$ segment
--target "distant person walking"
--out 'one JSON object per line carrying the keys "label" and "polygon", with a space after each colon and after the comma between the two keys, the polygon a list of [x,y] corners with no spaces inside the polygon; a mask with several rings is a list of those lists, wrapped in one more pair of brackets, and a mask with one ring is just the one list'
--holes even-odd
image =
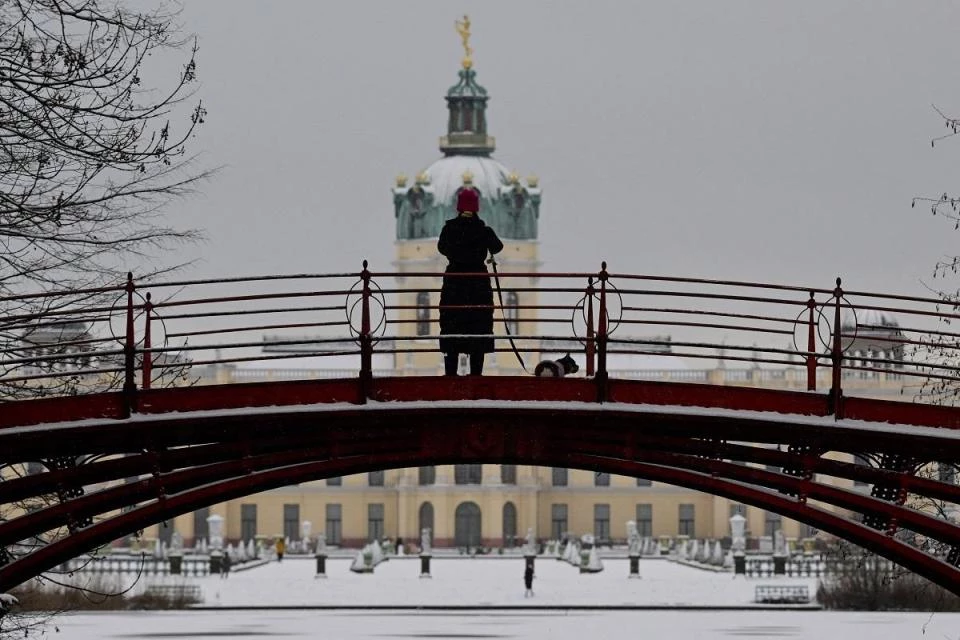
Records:
{"label": "distant person walking", "polygon": [[534,572],[533,567],[528,566],[525,568],[524,577],[525,591],[524,598],[535,596],[532,588],[533,584],[534,576]]}
{"label": "distant person walking", "polygon": [[[440,350],[444,355],[445,376],[457,376],[459,354],[468,354],[470,359],[470,375],[482,375],[485,354],[494,352],[493,327],[493,295],[490,278],[485,275],[470,277],[457,276],[452,274],[470,273],[487,274],[485,262],[488,252],[493,255],[503,250],[503,244],[494,231],[478,217],[480,206],[479,193],[470,187],[460,191],[457,197],[458,216],[445,222],[438,241],[438,251],[448,259],[440,297]],[[483,336],[479,337],[455,337],[459,335]]]}
{"label": "distant person walking", "polygon": [[220,578],[225,579],[229,576],[231,565],[231,558],[229,553],[224,553],[221,561],[221,565]]}
{"label": "distant person walking", "polygon": [[275,545],[275,548],[278,562],[282,561],[285,551],[285,542],[283,538],[278,538]]}

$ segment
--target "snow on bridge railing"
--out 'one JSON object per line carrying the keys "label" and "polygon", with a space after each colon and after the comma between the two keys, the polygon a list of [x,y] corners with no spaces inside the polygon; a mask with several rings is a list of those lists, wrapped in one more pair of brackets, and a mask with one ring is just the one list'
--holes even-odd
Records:
{"label": "snow on bridge railing", "polygon": [[[200,280],[125,282],[112,286],[0,297],[0,397],[11,398],[69,395],[104,390],[195,384],[203,371],[205,380],[218,381],[210,372],[230,370],[229,380],[318,378],[320,370],[365,381],[376,375],[433,373],[440,364],[437,337],[441,272],[371,272],[365,267],[357,272],[257,276]],[[858,379],[909,380],[933,393],[948,393],[960,372],[956,357],[960,335],[950,327],[959,316],[953,302],[941,299],[843,290],[840,284],[827,288],[608,272],[605,265],[595,273],[508,272],[446,275],[452,278],[493,277],[496,352],[506,354],[497,362],[500,371],[522,371],[520,365],[504,361],[515,353],[531,366],[535,359],[571,351],[583,363],[582,372],[602,385],[610,377],[765,386],[786,379],[808,390],[829,389],[835,398]],[[650,364],[660,358],[702,361],[706,366],[684,370]],[[638,368],[630,360],[639,356],[645,364]]]}

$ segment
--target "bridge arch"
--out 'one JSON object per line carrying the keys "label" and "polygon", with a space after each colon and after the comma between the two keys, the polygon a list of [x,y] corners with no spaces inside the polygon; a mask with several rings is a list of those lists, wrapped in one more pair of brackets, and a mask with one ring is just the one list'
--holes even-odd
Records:
{"label": "bridge arch", "polygon": [[[160,521],[212,504],[289,484],[380,469],[413,466],[424,459],[416,448],[408,450],[285,466],[228,478],[184,491],[136,508],[88,527],[0,568],[0,590],[6,590],[79,554]],[[578,468],[652,479],[729,498],[753,506],[773,511],[811,525],[882,555],[956,592],[960,592],[960,571],[950,565],[883,533],[825,510],[772,491],[751,486],[708,473],[641,462],[609,459],[577,452],[568,452],[509,459],[515,463]],[[433,464],[451,464],[465,460],[479,463],[494,462],[493,458],[457,456],[431,459]]]}
{"label": "bridge arch", "polygon": [[[561,412],[550,406],[472,406],[466,416],[462,405],[415,411],[387,404],[363,409],[312,407],[194,416],[156,416],[133,425],[120,421],[0,431],[0,451],[23,460],[55,445],[61,455],[147,451],[121,460],[101,458],[90,465],[44,473],[0,484],[1,499],[56,491],[57,486],[82,486],[102,471],[100,480],[153,473],[140,481],[79,497],[0,524],[0,548],[30,535],[132,505],[144,505],[89,526],[0,569],[0,589],[12,586],[84,551],[163,520],[222,501],[289,484],[387,468],[432,465],[528,464],[576,468],[646,478],[718,495],[775,512],[860,544],[958,592],[958,569],[880,532],[804,502],[808,499],[874,516],[960,547],[960,528],[900,505],[810,480],[814,472],[861,478],[960,503],[960,487],[825,459],[816,454],[804,457],[749,445],[769,442],[773,433],[782,436],[786,444],[816,447],[818,451],[852,451],[869,435],[875,451],[897,451],[910,446],[922,456],[957,448],[957,441],[934,433],[866,432],[853,425],[786,423],[783,418],[757,418],[669,408],[640,412],[620,407],[587,409],[575,404]],[[726,460],[773,464],[784,469],[803,463],[800,476],[735,464]]]}

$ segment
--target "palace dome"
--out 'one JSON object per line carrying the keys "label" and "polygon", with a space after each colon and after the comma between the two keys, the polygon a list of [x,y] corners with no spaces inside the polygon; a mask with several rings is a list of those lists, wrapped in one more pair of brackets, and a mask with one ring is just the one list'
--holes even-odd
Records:
{"label": "palace dome", "polygon": [[854,310],[844,308],[841,312],[841,328],[846,329],[859,328],[860,330],[873,332],[882,331],[888,328],[895,331],[899,328],[899,323],[893,314],[885,311],[880,311],[873,309],[860,309]]}
{"label": "palace dome", "polygon": [[466,155],[453,155],[438,159],[423,172],[429,177],[429,183],[433,190],[435,201],[442,205],[452,205],[457,191],[464,186],[464,174],[472,175],[472,186],[478,190],[483,198],[491,202],[499,197],[501,188],[508,183],[510,172],[505,166],[490,157]]}

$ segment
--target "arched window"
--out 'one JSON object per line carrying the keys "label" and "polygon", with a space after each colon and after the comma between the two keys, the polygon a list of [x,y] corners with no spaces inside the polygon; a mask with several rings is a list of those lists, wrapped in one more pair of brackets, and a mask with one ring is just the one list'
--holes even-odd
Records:
{"label": "arched window", "polygon": [[[420,505],[418,516],[419,530],[421,532],[425,529],[430,529],[432,534],[434,533],[434,510],[432,504],[429,502],[425,502]],[[431,535],[431,541],[434,536]]]}
{"label": "arched window", "polygon": [[517,511],[515,505],[511,502],[506,502],[503,507],[502,518],[503,522],[502,529],[503,546],[507,547],[515,546],[515,542],[517,535]]}
{"label": "arched window", "polygon": [[478,505],[473,502],[465,502],[458,505],[455,511],[455,546],[465,548],[476,548],[480,546],[482,541],[481,533],[482,529],[481,522],[481,511]]}
{"label": "arched window", "polygon": [[510,334],[516,336],[519,332],[519,308],[518,310],[519,301],[517,292],[509,291],[505,293],[503,314],[507,324]]}
{"label": "arched window", "polygon": [[430,308],[430,297],[428,292],[419,292],[416,297],[416,336],[427,336],[430,332],[431,317]]}
{"label": "arched window", "polygon": [[422,486],[434,485],[436,481],[436,470],[435,466],[426,466],[424,467],[419,467],[418,480],[419,480],[418,484]]}

